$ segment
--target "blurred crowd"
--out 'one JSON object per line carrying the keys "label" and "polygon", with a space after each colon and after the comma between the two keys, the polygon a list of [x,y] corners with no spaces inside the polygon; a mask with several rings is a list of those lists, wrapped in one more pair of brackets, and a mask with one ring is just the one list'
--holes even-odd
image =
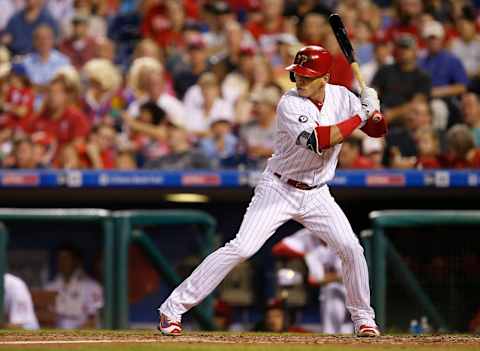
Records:
{"label": "blurred crowd", "polygon": [[273,150],[276,105],[282,93],[294,87],[285,68],[302,45],[315,44],[326,47],[335,57],[330,81],[358,92],[358,84],[331,31],[327,19],[332,11],[338,12],[346,25],[367,83],[377,89],[390,127],[386,140],[372,140],[360,132],[345,143],[340,158],[341,168],[480,168],[480,20],[477,0],[408,0],[386,1],[358,0],[198,0],[0,0],[0,164],[2,168],[121,169],[262,169]]}

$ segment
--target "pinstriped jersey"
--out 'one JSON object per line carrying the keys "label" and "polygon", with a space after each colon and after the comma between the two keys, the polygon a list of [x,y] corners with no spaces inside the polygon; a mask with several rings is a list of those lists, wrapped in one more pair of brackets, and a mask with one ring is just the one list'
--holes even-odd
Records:
{"label": "pinstriped jersey", "polygon": [[360,113],[361,109],[360,99],[343,86],[328,84],[325,87],[325,97],[322,108],[317,107],[310,99],[299,96],[296,89],[292,89],[284,94],[280,100],[277,107],[276,132],[273,156],[268,160],[267,169],[281,175],[283,179],[293,179],[311,185],[321,185],[333,179],[338,159],[338,155],[341,149],[341,143],[323,151],[320,155],[313,152],[298,144],[297,139],[304,137],[308,137],[317,125],[333,125]]}

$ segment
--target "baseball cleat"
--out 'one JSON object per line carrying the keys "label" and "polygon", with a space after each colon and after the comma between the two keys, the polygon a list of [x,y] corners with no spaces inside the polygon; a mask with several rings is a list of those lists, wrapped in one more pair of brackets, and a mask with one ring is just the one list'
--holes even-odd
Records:
{"label": "baseball cleat", "polygon": [[159,324],[157,328],[163,335],[172,336],[179,336],[182,334],[182,330],[181,323],[178,321],[173,320],[163,314],[160,315],[160,320]]}
{"label": "baseball cleat", "polygon": [[356,336],[359,337],[376,337],[380,336],[380,333],[378,327],[376,326],[361,325],[356,332]]}

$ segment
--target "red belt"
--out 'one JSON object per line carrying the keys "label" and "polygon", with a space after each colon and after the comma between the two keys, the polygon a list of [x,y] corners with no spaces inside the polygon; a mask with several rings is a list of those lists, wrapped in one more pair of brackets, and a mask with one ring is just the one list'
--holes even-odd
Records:
{"label": "red belt", "polygon": [[[316,188],[319,186],[311,186],[305,183],[297,181],[292,179],[289,179],[285,182],[289,185],[302,190],[311,190]],[[275,176],[279,178],[281,178],[281,175],[278,173],[274,173]]]}

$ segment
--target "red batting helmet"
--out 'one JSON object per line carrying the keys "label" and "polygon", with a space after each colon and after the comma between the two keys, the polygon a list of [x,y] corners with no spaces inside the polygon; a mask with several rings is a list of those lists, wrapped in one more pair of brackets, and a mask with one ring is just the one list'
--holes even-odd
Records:
{"label": "red batting helmet", "polygon": [[286,70],[290,71],[290,79],[295,82],[294,72],[295,73],[301,76],[310,77],[320,77],[328,73],[332,65],[333,59],[331,54],[327,50],[320,46],[311,45],[301,48],[296,55],[293,64],[289,65]]}

